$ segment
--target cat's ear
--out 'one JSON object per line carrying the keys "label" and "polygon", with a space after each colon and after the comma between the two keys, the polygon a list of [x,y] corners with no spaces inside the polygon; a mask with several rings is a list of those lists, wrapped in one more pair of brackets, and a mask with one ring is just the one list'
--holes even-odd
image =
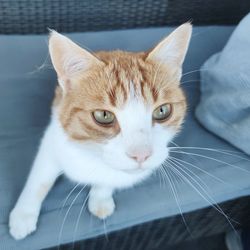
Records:
{"label": "cat's ear", "polygon": [[156,60],[160,63],[166,64],[167,65],[171,65],[179,67],[181,67],[185,57],[187,51],[191,36],[192,30],[192,25],[189,23],[185,23],[176,29],[169,35],[164,39],[154,48],[149,53],[147,57],[147,60]]}
{"label": "cat's ear", "polygon": [[59,83],[64,90],[70,87],[70,80],[76,76],[80,73],[84,73],[84,71],[88,70],[91,66],[96,65],[101,65],[103,62],[98,59],[88,51],[82,48],[65,36],[62,35],[55,31],[51,30],[49,40],[49,50],[52,62],[53,65],[57,73]]}

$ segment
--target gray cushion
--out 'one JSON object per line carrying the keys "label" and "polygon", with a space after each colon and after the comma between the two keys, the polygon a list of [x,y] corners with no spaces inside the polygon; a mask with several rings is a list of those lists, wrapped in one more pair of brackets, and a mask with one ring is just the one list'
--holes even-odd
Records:
{"label": "gray cushion", "polygon": [[249,31],[250,23],[250,14],[248,14],[240,23],[230,38],[224,49],[207,60],[202,67],[201,76],[201,101],[196,110],[196,116],[203,125],[211,131],[225,139],[248,154],[250,154],[250,135],[249,131],[250,125],[250,45],[250,35]]}
{"label": "gray cushion", "polygon": [[[75,184],[64,178],[60,178],[44,203],[36,232],[21,241],[16,241],[11,238],[8,232],[8,215],[22,189],[33,159],[37,150],[39,140],[49,119],[49,107],[51,102],[56,81],[54,71],[46,66],[41,69],[35,68],[42,64],[47,56],[47,38],[43,36],[0,36],[0,170],[0,249],[38,249],[58,245],[60,230],[65,215],[70,205],[80,188],[76,189],[61,212],[60,211],[64,200]],[[116,213],[104,222],[93,217],[85,210],[82,214],[79,226],[75,233],[76,222],[83,202],[87,194],[87,190],[83,191],[71,208],[65,221],[60,240],[60,244],[76,240],[88,238],[158,218],[166,217],[180,213],[169,184],[161,182],[157,174],[145,182],[132,189],[116,192],[115,197],[117,205]],[[224,141],[204,130],[196,121],[193,116],[193,110],[199,99],[198,70],[200,66],[209,56],[222,49],[234,27],[199,27],[194,29],[191,46],[185,63],[184,72],[195,71],[183,77],[183,84],[189,99],[189,113],[183,131],[175,141],[182,146],[198,146],[238,151]],[[195,156],[182,155],[177,153],[176,157],[188,161],[209,173],[209,175],[189,165],[186,166],[201,178],[208,186],[213,201],[220,202],[250,194],[250,185],[249,162],[239,157],[199,151],[210,157],[215,157],[220,160],[215,161]],[[93,50],[100,49],[113,49],[117,48],[135,51],[148,49],[170,31],[170,28],[151,29],[75,34],[69,36]],[[205,207],[209,205],[188,183],[177,178],[175,179],[182,213]],[[220,161],[228,161],[231,165],[224,164]],[[222,178],[221,182],[214,178]],[[198,152],[192,149],[193,153]]]}

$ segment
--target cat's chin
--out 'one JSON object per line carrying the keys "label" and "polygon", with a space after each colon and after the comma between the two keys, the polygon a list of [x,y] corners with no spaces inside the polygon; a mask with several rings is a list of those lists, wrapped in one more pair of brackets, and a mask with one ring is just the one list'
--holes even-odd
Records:
{"label": "cat's chin", "polygon": [[134,175],[132,174],[141,174],[147,172],[149,172],[149,169],[140,168],[136,168],[134,169],[124,169],[120,170],[126,173]]}

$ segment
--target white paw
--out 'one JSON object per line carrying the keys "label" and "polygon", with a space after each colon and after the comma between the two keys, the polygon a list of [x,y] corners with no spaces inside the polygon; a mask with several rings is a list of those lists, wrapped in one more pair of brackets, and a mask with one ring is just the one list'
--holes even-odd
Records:
{"label": "white paw", "polygon": [[115,204],[113,198],[111,197],[104,199],[99,199],[92,197],[90,197],[88,203],[88,207],[90,212],[94,215],[101,219],[104,219],[111,215],[114,212],[115,208]]}
{"label": "white paw", "polygon": [[38,217],[38,214],[36,213],[31,213],[24,210],[18,209],[13,209],[11,213],[10,212],[9,225],[10,234],[12,235],[14,239],[19,240],[24,238],[31,233],[36,230],[36,226]]}

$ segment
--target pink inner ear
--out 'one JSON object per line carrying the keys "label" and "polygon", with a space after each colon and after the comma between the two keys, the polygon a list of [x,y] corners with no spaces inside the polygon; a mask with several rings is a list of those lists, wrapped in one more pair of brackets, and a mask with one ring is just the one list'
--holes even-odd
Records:
{"label": "pink inner ear", "polygon": [[86,59],[85,58],[74,55],[68,55],[64,57],[63,62],[63,70],[64,75],[68,78],[72,77],[73,75],[79,73],[79,72],[87,69],[87,65],[88,63]]}

